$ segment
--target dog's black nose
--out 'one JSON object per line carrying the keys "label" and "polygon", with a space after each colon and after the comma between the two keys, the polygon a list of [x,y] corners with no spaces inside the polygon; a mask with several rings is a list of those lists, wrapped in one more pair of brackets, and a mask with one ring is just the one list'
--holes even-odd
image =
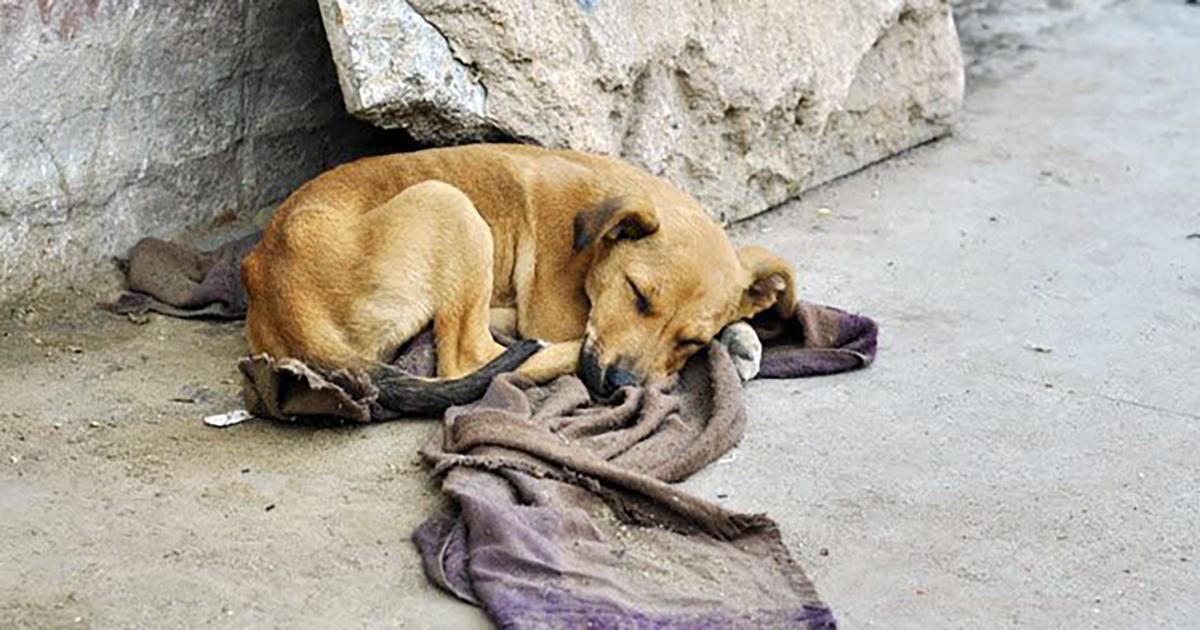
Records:
{"label": "dog's black nose", "polygon": [[605,377],[605,385],[609,393],[614,392],[622,387],[637,385],[637,380],[631,372],[614,367],[610,367],[606,372]]}

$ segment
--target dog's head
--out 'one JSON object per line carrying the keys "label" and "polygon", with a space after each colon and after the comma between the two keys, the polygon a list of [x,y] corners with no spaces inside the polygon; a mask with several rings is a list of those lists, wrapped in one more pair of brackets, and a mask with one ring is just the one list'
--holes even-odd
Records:
{"label": "dog's head", "polygon": [[786,262],[758,247],[748,246],[735,251],[721,227],[700,212],[662,212],[646,197],[632,196],[609,199],[576,215],[574,249],[580,253],[592,248],[593,259],[584,284],[591,308],[580,363],[580,375],[591,390],[603,394],[678,372],[688,358],[709,343],[728,323],[752,316],[774,306],[790,317],[795,304],[795,273]]}

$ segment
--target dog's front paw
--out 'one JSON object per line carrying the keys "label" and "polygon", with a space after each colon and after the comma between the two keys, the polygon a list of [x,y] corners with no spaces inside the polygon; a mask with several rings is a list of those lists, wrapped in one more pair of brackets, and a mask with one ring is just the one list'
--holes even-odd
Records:
{"label": "dog's front paw", "polygon": [[736,369],[742,381],[747,381],[757,376],[760,370],[763,350],[762,344],[757,334],[749,324],[743,321],[739,321],[729,325],[718,335],[718,341],[726,347],[730,354]]}

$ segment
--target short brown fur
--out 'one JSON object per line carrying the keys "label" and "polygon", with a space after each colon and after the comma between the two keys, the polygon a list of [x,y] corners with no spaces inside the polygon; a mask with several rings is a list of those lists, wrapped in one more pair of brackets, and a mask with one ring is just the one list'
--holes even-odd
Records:
{"label": "short brown fur", "polygon": [[570,151],[555,151],[516,145],[473,145],[364,159],[334,169],[303,185],[281,205],[241,270],[249,298],[247,333],[251,351],[304,360],[323,367],[368,366],[387,361],[400,345],[431,321],[436,331],[439,376],[452,378],[473,372],[502,351],[488,331],[489,322],[521,337],[554,342],[519,368],[538,382],[578,370],[593,389],[604,390],[670,374],[726,325],[775,305],[794,304],[795,278],[789,264],[757,247],[735,251],[721,228],[706,215],[695,200],[668,183],[620,160]]}

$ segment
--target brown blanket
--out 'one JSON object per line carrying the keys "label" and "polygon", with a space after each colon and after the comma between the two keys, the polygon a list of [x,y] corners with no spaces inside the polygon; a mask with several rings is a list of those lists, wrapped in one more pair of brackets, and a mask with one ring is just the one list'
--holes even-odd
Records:
{"label": "brown blanket", "polygon": [[241,260],[259,240],[261,233],[257,232],[229,242],[212,251],[202,251],[188,246],[153,238],[143,238],[132,248],[128,257],[117,261],[126,278],[127,290],[114,302],[100,305],[117,313],[139,315],[152,311],[176,317],[190,318],[205,317],[224,319],[239,319],[245,316],[246,296],[240,277]]}
{"label": "brown blanket", "polygon": [[[639,388],[624,388],[609,400],[593,400],[579,380],[569,376],[539,387],[514,374],[498,378],[479,402],[445,412],[440,433],[420,453],[443,478],[442,490],[458,504],[456,514],[432,517],[413,534],[429,579],[456,596],[482,607],[493,621],[504,628],[651,627],[704,628],[835,627],[833,617],[782,543],[776,524],[764,515],[740,514],[687,494],[674,485],[721,456],[740,441],[747,420],[740,381],[725,348],[716,343],[691,360],[677,378]],[[361,422],[393,418],[374,401],[376,393],[365,375],[348,372],[320,373],[299,362],[259,356],[241,360],[247,406],[256,415],[283,420]],[[785,378],[835,373],[869,366],[876,350],[876,327],[870,319],[802,302],[793,321],[766,314],[752,322],[764,343],[761,377]],[[427,331],[408,344],[397,361],[413,374],[430,374],[435,364],[431,334]],[[214,263],[180,308],[195,310],[239,303],[226,297],[203,304],[205,285],[240,286],[234,279],[208,278],[218,267]],[[151,305],[170,301],[130,276],[131,287],[149,295]],[[148,247],[142,255],[163,256],[170,248]]]}
{"label": "brown blanket", "polygon": [[513,374],[498,378],[481,401],[445,414],[441,434],[421,451],[425,459],[446,475],[441,488],[459,505],[457,515],[431,518],[413,535],[430,579],[457,596],[482,607],[503,628],[832,628],[834,619],[782,542],[776,524],[764,515],[739,514],[686,493],[675,484],[721,456],[740,440],[746,421],[739,379],[724,348],[718,345],[690,363],[679,378],[655,386],[625,389],[609,404],[595,405],[579,380],[569,376],[539,388]]}

